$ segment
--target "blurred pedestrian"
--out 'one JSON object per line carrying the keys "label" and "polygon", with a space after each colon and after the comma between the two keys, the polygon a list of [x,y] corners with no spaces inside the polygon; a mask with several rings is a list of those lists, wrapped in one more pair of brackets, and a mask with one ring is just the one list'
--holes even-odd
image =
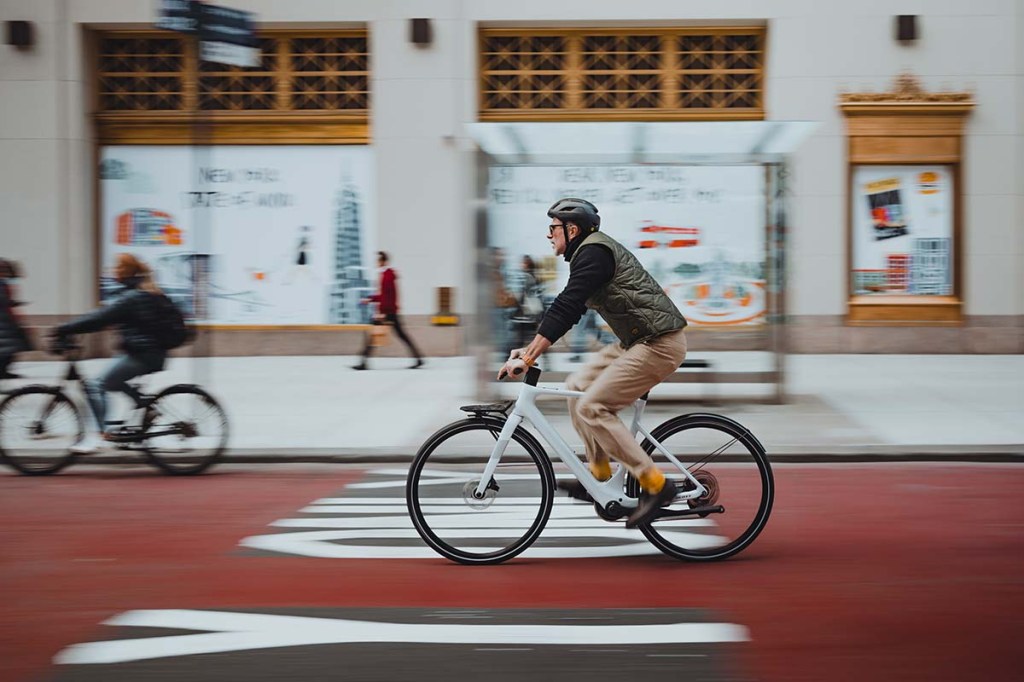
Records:
{"label": "blurred pedestrian", "polygon": [[[389,258],[387,253],[383,251],[378,251],[378,267],[380,271],[380,276],[378,293],[365,299],[363,303],[372,302],[377,303],[378,309],[372,324],[389,324],[401,340],[405,343],[415,360],[414,364],[410,368],[415,369],[423,366],[424,362],[418,349],[412,340],[403,329],[398,313],[397,274],[394,269],[388,266]],[[374,348],[373,339],[373,334],[367,333],[362,361],[353,368],[359,370],[368,369],[368,361]]]}
{"label": "blurred pedestrian", "polygon": [[572,329],[570,339],[570,347],[571,353],[570,362],[579,362],[583,360],[583,354],[590,350],[591,343],[595,340],[602,347],[614,341],[616,337],[607,329],[604,321],[594,309],[587,309],[580,320]]}
{"label": "blurred pedestrian", "polygon": [[[184,324],[180,313],[154,282],[151,269],[134,255],[122,252],[118,257],[114,268],[114,278],[124,289],[106,305],[60,326],[55,330],[57,348],[65,347],[67,336],[96,332],[116,325],[120,334],[119,347],[125,354],[115,359],[101,379],[85,381],[85,386],[88,399],[95,421],[95,428],[89,429],[82,440],[72,446],[71,451],[78,453],[96,452],[106,444],[106,427],[107,392],[118,391],[135,398],[137,391],[127,382],[136,377],[164,369],[168,350],[183,342],[184,338],[171,338],[176,332],[171,330]],[[177,314],[177,319],[168,319]]]}
{"label": "blurred pedestrian", "polygon": [[515,347],[512,329],[512,319],[518,308],[518,299],[509,289],[506,270],[504,250],[499,247],[491,247],[491,271],[493,279],[492,284],[494,295],[494,306],[492,310],[492,330],[495,336],[494,342],[495,348],[504,355],[511,351]]}
{"label": "blurred pedestrian", "polygon": [[536,267],[532,258],[525,254],[522,259],[519,277],[519,293],[516,304],[516,311],[512,318],[512,324],[515,334],[515,347],[525,346],[532,338],[536,331],[544,310],[539,284],[536,275]]}
{"label": "blurred pedestrian", "polygon": [[15,283],[21,276],[20,268],[16,262],[0,258],[0,379],[20,378],[8,370],[17,354],[31,349],[32,345],[28,334],[15,308],[23,304],[16,299],[16,288]]}

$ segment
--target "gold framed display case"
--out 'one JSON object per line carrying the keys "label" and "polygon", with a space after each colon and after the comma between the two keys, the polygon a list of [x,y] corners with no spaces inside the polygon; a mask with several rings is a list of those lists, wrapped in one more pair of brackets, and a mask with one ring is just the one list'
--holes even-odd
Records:
{"label": "gold framed display case", "polygon": [[970,92],[926,93],[914,77],[906,73],[898,77],[890,91],[871,93],[844,93],[838,104],[845,117],[847,140],[847,324],[871,326],[930,325],[954,325],[962,323],[963,239],[961,164],[963,160],[963,124],[975,104]]}

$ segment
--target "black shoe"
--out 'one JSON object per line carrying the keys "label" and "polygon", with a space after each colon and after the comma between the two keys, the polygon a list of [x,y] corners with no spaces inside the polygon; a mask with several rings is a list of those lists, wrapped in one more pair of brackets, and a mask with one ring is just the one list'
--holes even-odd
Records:
{"label": "black shoe", "polygon": [[670,479],[666,479],[662,490],[655,494],[641,493],[638,505],[628,518],[625,524],[626,528],[634,528],[650,521],[661,507],[669,505],[674,499],[678,491],[674,482]]}
{"label": "black shoe", "polygon": [[575,499],[586,502],[594,502],[592,497],[581,482],[575,479],[570,480],[559,480],[556,485],[557,488],[567,493],[569,497]]}
{"label": "black shoe", "polygon": [[419,358],[417,358],[415,363],[409,368],[412,369],[416,369],[422,367],[424,364],[423,360]]}
{"label": "black shoe", "polygon": [[355,370],[364,370],[368,369],[366,364],[365,363],[361,363],[352,367]]}

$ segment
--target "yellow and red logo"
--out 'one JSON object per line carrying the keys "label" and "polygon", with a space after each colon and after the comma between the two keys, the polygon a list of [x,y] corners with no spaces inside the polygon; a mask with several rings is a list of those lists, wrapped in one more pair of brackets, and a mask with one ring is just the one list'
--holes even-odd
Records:
{"label": "yellow and red logo", "polygon": [[173,219],[168,213],[150,209],[135,208],[127,211],[117,216],[115,242],[120,245],[153,246],[180,246],[183,242],[181,229],[173,225]]}
{"label": "yellow and red logo", "polygon": [[938,193],[940,189],[939,184],[939,175],[932,171],[926,171],[920,173],[918,176],[918,182],[919,192],[922,194],[934,194]]}

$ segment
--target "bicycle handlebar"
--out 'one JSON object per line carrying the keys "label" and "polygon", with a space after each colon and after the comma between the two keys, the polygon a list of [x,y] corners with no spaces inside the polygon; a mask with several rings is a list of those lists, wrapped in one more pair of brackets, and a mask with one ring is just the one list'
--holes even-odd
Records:
{"label": "bicycle handlebar", "polygon": [[[536,386],[541,375],[541,370],[536,366],[530,366],[526,372],[526,376],[524,380],[524,383],[531,386]],[[520,370],[513,373],[518,376],[523,372]]]}
{"label": "bicycle handlebar", "polygon": [[53,336],[50,341],[49,350],[54,354],[61,356],[69,356],[77,351],[81,351],[82,345],[75,340],[75,337],[71,336],[66,337],[60,336]]}

